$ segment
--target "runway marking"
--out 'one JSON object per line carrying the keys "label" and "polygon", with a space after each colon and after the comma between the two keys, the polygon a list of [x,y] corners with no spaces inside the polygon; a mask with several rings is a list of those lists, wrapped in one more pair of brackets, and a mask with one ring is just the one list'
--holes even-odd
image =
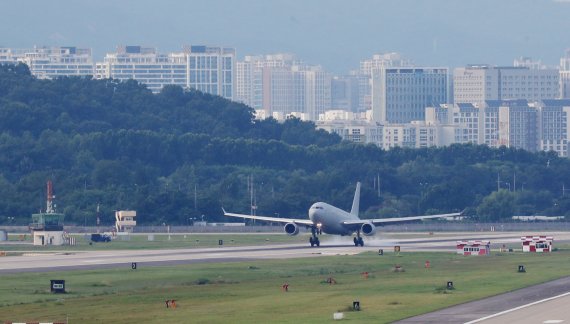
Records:
{"label": "runway marking", "polygon": [[555,324],[564,322],[564,320],[546,320],[548,321],[544,321],[543,324]]}
{"label": "runway marking", "polygon": [[[570,292],[566,292],[566,293],[555,296],[540,300],[527,304],[510,309],[494,314],[487,316],[471,321],[464,323],[465,324],[469,324],[476,323],[489,319],[499,316],[528,307],[545,302],[556,299],[562,297],[570,295]],[[559,322],[549,322],[552,323],[561,323]]]}

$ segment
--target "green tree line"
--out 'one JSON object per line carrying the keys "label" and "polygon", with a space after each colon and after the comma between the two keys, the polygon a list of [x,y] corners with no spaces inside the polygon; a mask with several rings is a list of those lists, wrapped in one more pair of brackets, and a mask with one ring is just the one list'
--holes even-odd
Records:
{"label": "green tree line", "polygon": [[114,209],[135,209],[141,224],[187,224],[203,216],[210,221],[228,221],[222,216],[221,207],[237,212],[249,213],[251,206],[251,191],[247,183],[252,179],[257,214],[304,217],[312,201],[326,201],[349,210],[356,181],[363,181],[361,209],[365,218],[389,217],[465,210],[477,221],[492,221],[509,218],[513,215],[567,215],[570,205],[565,189],[570,187],[570,161],[550,153],[533,153],[504,147],[497,149],[474,145],[454,145],[442,148],[383,150],[375,146],[341,142],[339,136],[315,129],[314,123],[291,119],[279,124],[275,119],[255,120],[253,110],[247,106],[196,91],[184,91],[180,87],[170,86],[155,95],[136,81],[98,80],[87,78],[65,77],[54,80],[40,80],[33,77],[25,65],[0,65],[0,224],[28,224],[31,214],[45,208],[45,183],[49,178],[54,182],[58,211],[66,213],[66,223],[94,225],[96,206],[100,204],[104,223],[111,223]]}

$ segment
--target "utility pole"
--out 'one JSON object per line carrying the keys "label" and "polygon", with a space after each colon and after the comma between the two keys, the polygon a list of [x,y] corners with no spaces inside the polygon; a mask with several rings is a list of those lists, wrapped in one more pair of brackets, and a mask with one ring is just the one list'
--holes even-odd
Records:
{"label": "utility pole", "polygon": [[497,191],[500,191],[500,175],[501,174],[497,173]]}
{"label": "utility pole", "polygon": [[377,195],[379,199],[380,197],[380,177],[378,172],[377,177]]}
{"label": "utility pole", "polygon": [[516,192],[516,172],[514,172],[513,175],[513,192]]}
{"label": "utility pole", "polygon": [[194,208],[196,212],[197,209],[197,185],[195,182],[194,189]]}
{"label": "utility pole", "polygon": [[100,228],[99,230],[100,222],[100,205],[99,203],[97,204],[96,217],[97,233],[100,233]]}

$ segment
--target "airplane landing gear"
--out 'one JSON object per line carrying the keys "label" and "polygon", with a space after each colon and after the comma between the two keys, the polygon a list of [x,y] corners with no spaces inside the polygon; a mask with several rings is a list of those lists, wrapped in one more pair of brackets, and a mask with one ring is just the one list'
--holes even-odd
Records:
{"label": "airplane landing gear", "polygon": [[311,229],[312,235],[309,240],[311,247],[314,247],[316,245],[318,247],[320,246],[320,242],[316,234],[316,230],[313,228]]}
{"label": "airplane landing gear", "polygon": [[364,245],[364,243],[362,238],[359,234],[358,232],[357,235],[357,236],[353,239],[355,246],[359,246],[359,244],[362,248]]}

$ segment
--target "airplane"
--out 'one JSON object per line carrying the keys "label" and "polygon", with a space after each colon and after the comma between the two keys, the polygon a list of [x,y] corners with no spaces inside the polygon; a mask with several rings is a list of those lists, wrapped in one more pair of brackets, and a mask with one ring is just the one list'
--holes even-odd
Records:
{"label": "airplane", "polygon": [[360,191],[361,183],[357,182],[356,189],[352,205],[351,211],[347,212],[339,208],[323,202],[317,202],[312,205],[308,212],[309,219],[301,219],[270,217],[231,213],[226,212],[222,207],[224,215],[230,217],[234,217],[271,222],[284,223],[284,230],[288,235],[293,236],[299,234],[299,227],[303,226],[310,229],[312,234],[309,240],[311,247],[320,246],[318,235],[323,233],[343,236],[357,233],[353,240],[355,246],[364,246],[364,241],[361,236],[361,233],[367,236],[373,236],[376,232],[376,226],[380,226],[392,223],[404,222],[418,220],[459,216],[463,213],[454,213],[433,215],[390,218],[374,219],[359,219],[359,213]]}

